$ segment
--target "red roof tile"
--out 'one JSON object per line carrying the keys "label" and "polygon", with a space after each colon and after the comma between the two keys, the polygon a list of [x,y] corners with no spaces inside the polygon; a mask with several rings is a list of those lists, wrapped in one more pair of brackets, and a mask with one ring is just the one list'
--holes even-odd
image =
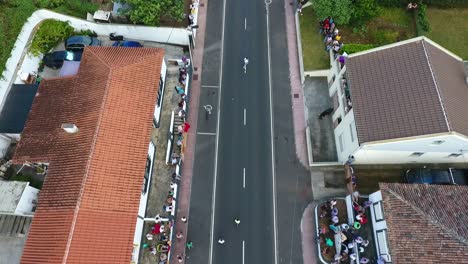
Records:
{"label": "red roof tile", "polygon": [[384,208],[384,213],[387,225],[392,263],[468,263],[468,186],[456,186],[413,184],[379,183],[382,195]]}
{"label": "red roof tile", "polygon": [[[39,197],[39,203],[23,253],[21,263],[129,263],[131,259],[134,231],[140,199],[153,115],[159,84],[159,77],[164,53],[163,49],[141,48],[92,47],[85,50],[77,76],[45,80],[41,83],[15,154],[14,162],[50,162],[48,173]],[[68,134],[60,126],[64,123],[74,123],[80,130],[74,134]]]}

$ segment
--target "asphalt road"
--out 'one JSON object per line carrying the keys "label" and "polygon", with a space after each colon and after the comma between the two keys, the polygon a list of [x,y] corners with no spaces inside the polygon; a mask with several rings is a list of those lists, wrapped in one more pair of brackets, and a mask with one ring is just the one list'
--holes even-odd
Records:
{"label": "asphalt road", "polygon": [[[266,11],[264,1],[238,0],[226,0],[224,28],[224,42],[222,41],[223,23],[223,1],[211,0],[207,6],[208,10],[200,101],[201,106],[208,104],[213,106],[213,114],[207,119],[202,109],[199,114],[188,233],[187,238],[194,243],[194,248],[187,253],[186,263],[209,263],[210,255],[213,263],[254,263],[275,263],[272,175],[269,86]],[[295,154],[290,88],[284,14],[284,2],[275,1],[270,4],[270,32],[272,84],[274,127],[275,166],[277,187],[278,252],[279,263],[302,263],[300,236],[300,223],[302,212],[308,202],[310,183],[307,172],[299,163]],[[249,58],[246,75],[242,68],[244,56]],[[226,242],[223,246],[217,243],[218,237],[223,237]],[[236,216],[242,221],[238,228],[233,221]],[[216,189],[213,184],[216,166]],[[219,138],[216,156],[216,134]],[[210,245],[211,231],[214,239]],[[212,209],[213,201],[215,205],[214,216]]]}

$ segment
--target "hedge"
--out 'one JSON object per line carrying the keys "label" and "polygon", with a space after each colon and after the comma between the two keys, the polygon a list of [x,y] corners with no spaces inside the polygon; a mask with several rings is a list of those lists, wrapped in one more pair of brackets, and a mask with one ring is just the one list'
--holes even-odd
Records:
{"label": "hedge", "polygon": [[362,51],[368,50],[373,48],[376,46],[372,44],[344,44],[342,50],[342,51],[347,53],[348,54],[356,53]]}
{"label": "hedge", "polygon": [[427,18],[427,6],[423,4],[421,4],[417,10],[416,15],[416,31],[418,36],[421,36],[430,31],[430,26],[429,22]]}

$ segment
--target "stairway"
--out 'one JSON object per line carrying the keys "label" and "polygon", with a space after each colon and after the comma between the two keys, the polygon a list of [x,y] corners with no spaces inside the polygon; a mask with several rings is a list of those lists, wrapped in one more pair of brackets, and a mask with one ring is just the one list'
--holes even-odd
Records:
{"label": "stairway", "polygon": [[0,214],[0,236],[5,236],[22,237],[26,236],[33,218],[31,217],[15,215]]}

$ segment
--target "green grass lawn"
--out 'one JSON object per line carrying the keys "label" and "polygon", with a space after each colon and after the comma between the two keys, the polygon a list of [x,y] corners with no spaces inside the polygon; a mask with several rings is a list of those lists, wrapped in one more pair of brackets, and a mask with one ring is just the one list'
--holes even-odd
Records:
{"label": "green grass lawn", "polygon": [[464,59],[468,59],[468,8],[438,9],[428,8],[427,12],[428,18],[430,24],[431,30],[426,36],[437,43]]}
{"label": "green grass lawn", "polygon": [[329,60],[329,56],[325,49],[322,38],[318,31],[318,20],[313,11],[313,7],[307,7],[303,9],[303,16],[300,16],[300,26],[302,47],[304,68],[305,71],[329,69],[330,65]]}
{"label": "green grass lawn", "polygon": [[371,44],[384,45],[415,37],[415,26],[412,15],[403,8],[383,8],[381,15],[371,20],[362,28],[354,28],[350,26],[343,26],[337,25],[338,30],[339,29],[342,36],[342,40],[344,44],[348,43]]}

